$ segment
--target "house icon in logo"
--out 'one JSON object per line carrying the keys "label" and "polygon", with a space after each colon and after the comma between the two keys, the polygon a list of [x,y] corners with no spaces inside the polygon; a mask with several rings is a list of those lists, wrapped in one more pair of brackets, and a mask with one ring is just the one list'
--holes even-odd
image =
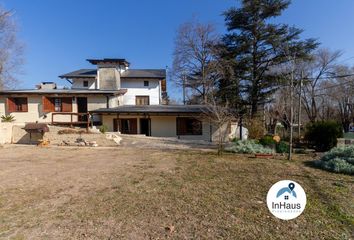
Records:
{"label": "house icon in logo", "polygon": [[289,200],[289,196],[291,196],[295,198],[297,198],[297,195],[294,189],[295,188],[295,184],[293,183],[289,183],[288,187],[281,188],[277,193],[276,196],[277,198],[283,195],[284,195],[284,200]]}

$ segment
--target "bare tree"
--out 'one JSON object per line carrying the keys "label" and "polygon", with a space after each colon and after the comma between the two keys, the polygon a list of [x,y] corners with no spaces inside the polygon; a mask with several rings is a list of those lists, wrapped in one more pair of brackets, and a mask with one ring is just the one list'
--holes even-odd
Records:
{"label": "bare tree", "polygon": [[331,115],[326,117],[330,119],[334,119],[337,115],[337,118],[342,124],[344,131],[347,132],[349,131],[349,127],[354,118],[353,106],[354,102],[354,75],[353,77],[354,68],[350,69],[349,67],[345,66],[338,66],[336,70],[336,77],[330,80],[323,85],[323,91],[326,97],[326,108],[332,110]]}
{"label": "bare tree", "polygon": [[14,12],[6,10],[0,7],[0,89],[11,88],[15,86],[18,81],[16,77],[20,70],[21,66],[23,62],[22,55],[23,51],[23,47],[17,40],[16,36],[17,30],[15,22],[13,16]]}
{"label": "bare tree", "polygon": [[341,55],[341,52],[337,51],[332,52],[327,49],[319,49],[314,55],[312,60],[307,62],[306,66],[304,70],[304,84],[301,90],[302,92],[302,101],[304,108],[309,120],[314,123],[318,118],[318,114],[321,103],[324,98],[322,98],[323,93],[321,90],[321,84],[333,76],[337,65],[336,62]]}
{"label": "bare tree", "polygon": [[223,152],[225,143],[228,139],[229,134],[230,130],[230,125],[232,121],[236,121],[237,117],[231,110],[227,105],[220,104],[215,97],[212,97],[206,105],[205,104],[206,108],[203,113],[205,122],[209,122],[212,127],[210,130],[216,129],[215,137],[217,137],[218,151],[218,156]]}
{"label": "bare tree", "polygon": [[217,35],[212,24],[203,24],[194,20],[183,24],[179,27],[175,41],[175,45],[173,67],[173,77],[177,85],[183,87],[184,95],[187,91],[186,96],[195,103],[208,103],[208,97],[214,86],[215,82],[214,78],[213,47],[218,39]]}

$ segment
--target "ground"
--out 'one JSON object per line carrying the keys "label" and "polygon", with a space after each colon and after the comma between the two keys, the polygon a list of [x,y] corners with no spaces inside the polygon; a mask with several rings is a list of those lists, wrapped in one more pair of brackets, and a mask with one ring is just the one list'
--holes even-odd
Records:
{"label": "ground", "polygon": [[[339,174],[330,173],[314,168],[306,161],[310,157],[302,157],[292,162],[281,159],[258,159],[240,155],[228,155],[218,156],[211,152],[195,150],[165,150],[123,147],[107,148],[85,148],[57,147],[41,148],[33,146],[8,146],[0,149],[0,238],[9,239],[351,239],[353,235],[354,214],[353,177]],[[265,203],[266,194],[272,184],[282,179],[290,179],[300,183],[306,191],[308,202],[304,213],[295,220],[285,221],[277,219],[270,214]]]}

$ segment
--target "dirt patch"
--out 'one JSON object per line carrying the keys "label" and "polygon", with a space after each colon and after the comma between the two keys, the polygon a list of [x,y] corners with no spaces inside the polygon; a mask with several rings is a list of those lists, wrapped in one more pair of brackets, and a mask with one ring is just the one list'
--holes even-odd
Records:
{"label": "dirt patch", "polygon": [[[211,153],[196,151],[187,151],[140,149],[121,147],[106,149],[74,148],[45,148],[12,146],[0,149],[0,238],[29,239],[268,239],[317,239],[350,239],[353,228],[353,177],[326,172],[306,166],[303,158],[290,162],[279,159],[250,159],[241,155],[226,155],[219,157]],[[295,220],[283,221],[276,219],[269,213],[265,203],[266,193],[271,185],[281,179],[291,179],[301,183],[307,194],[308,204],[303,214]]]}

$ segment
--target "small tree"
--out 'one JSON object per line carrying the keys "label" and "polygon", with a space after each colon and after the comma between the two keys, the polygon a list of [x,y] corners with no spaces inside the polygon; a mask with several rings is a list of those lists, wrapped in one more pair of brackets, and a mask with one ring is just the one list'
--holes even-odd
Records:
{"label": "small tree", "polygon": [[235,115],[231,112],[230,108],[226,105],[222,105],[217,103],[214,97],[209,103],[205,105],[204,115],[204,119],[210,123],[213,128],[217,129],[217,143],[218,147],[217,149],[218,155],[222,154],[226,140],[227,140],[229,132],[231,122],[236,119]]}

